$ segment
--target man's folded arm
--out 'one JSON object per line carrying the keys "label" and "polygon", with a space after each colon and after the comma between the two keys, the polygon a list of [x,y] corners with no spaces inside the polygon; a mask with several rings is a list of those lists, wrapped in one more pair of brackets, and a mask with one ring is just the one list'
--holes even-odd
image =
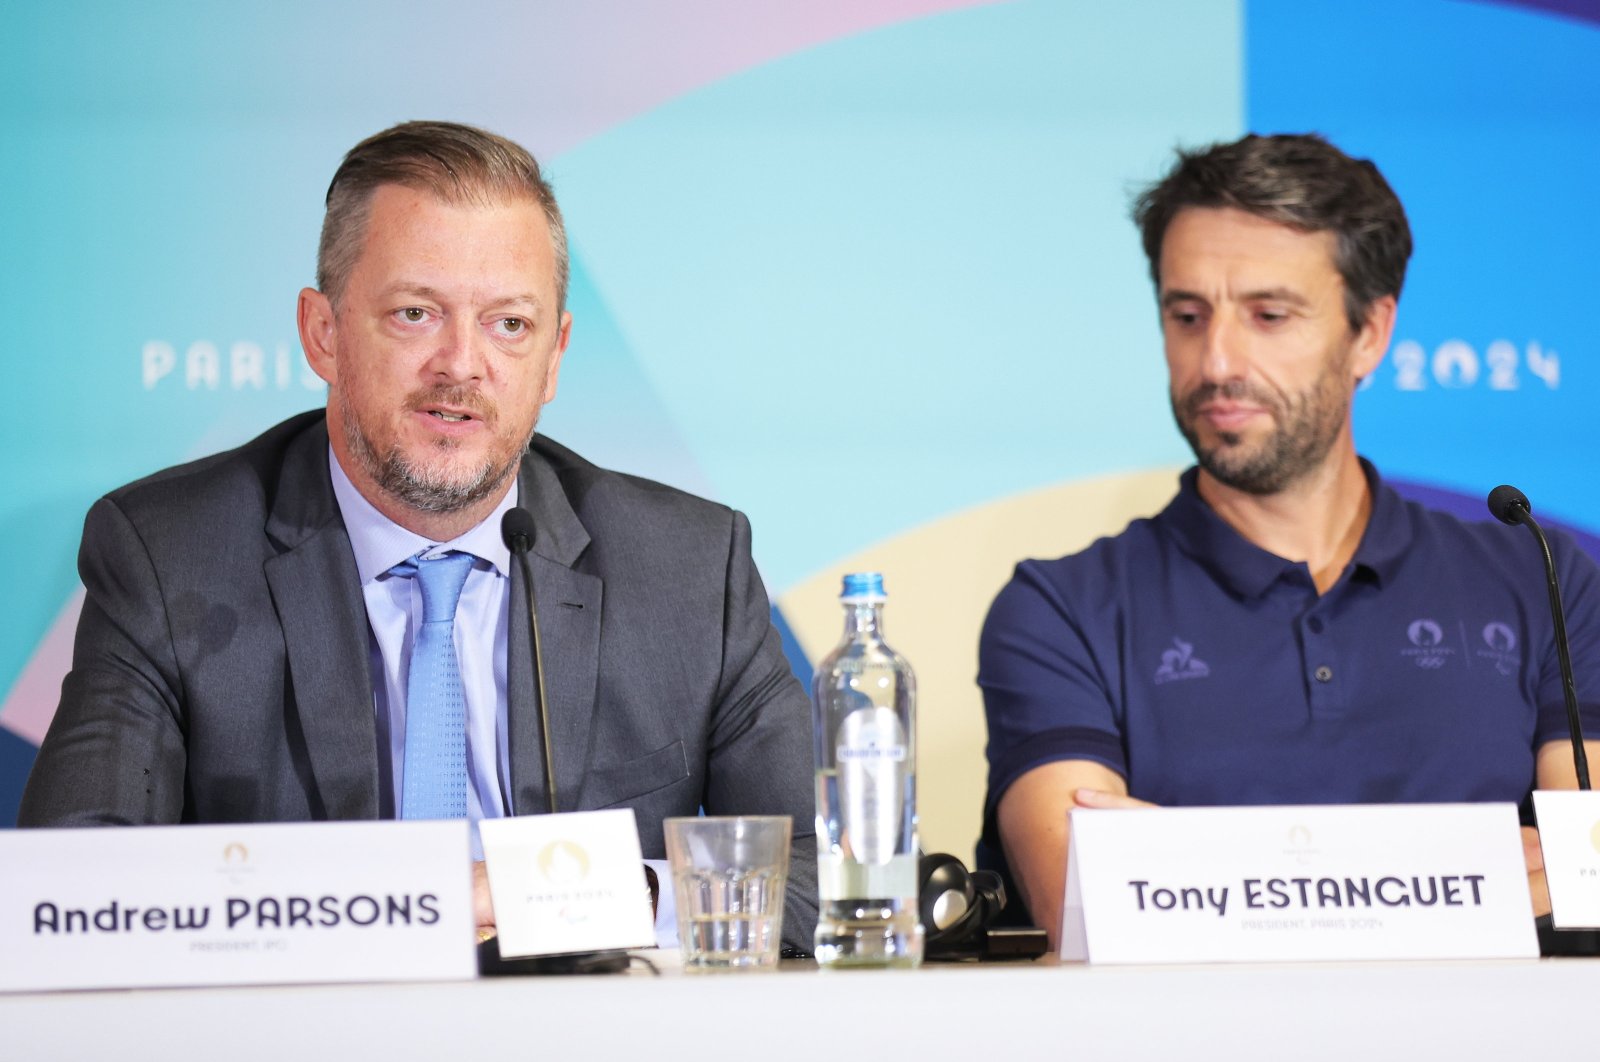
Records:
{"label": "man's folded arm", "polygon": [[986,809],[1017,888],[1032,920],[1048,930],[1053,948],[1058,942],[1067,848],[1067,812],[1079,787],[1127,795],[1118,713],[1108,690],[1103,657],[1114,650],[1094,642],[1107,632],[1087,629],[1038,565],[1025,561],[992,605],[980,638],[978,679],[983,695],[988,731],[989,793]]}
{"label": "man's folded arm", "polygon": [[19,811],[20,826],[72,826],[171,823],[181,820],[184,804],[185,756],[177,668],[158,577],[138,532],[112,498],[103,498],[89,510],[78,563],[86,595],[76,634],[72,669],[64,681],[60,703],[29,777]]}
{"label": "man's folded arm", "polygon": [[999,799],[996,818],[1012,877],[1034,922],[1047,930],[1051,949],[1059,947],[1069,838],[1068,811],[1075,806],[1074,794],[1081,788],[1127,796],[1126,784],[1121,776],[1102,764],[1085,760],[1062,760],[1039,765],[1017,778]]}

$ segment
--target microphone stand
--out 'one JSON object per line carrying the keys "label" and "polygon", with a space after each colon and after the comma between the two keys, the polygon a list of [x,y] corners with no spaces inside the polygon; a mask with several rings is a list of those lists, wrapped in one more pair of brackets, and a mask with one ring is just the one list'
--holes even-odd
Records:
{"label": "microphone stand", "polygon": [[[1552,615],[1576,777],[1580,790],[1590,790],[1588,764],[1557,574],[1547,539],[1531,511],[1531,504],[1521,491],[1511,485],[1500,485],[1490,492],[1487,502],[1490,513],[1506,525],[1526,525],[1539,544],[1546,576],[1547,594]],[[1555,928],[1552,915],[1547,914],[1534,919],[1541,956],[1592,956],[1600,953],[1600,935],[1591,930],[1563,930]]]}
{"label": "microphone stand", "polygon": [[[558,814],[557,789],[540,632],[532,567],[528,557],[534,542],[535,526],[530,513],[519,507],[507,511],[502,521],[502,538],[518,562],[526,595],[544,769],[547,813]],[[629,953],[623,950],[614,950],[509,958],[500,955],[497,935],[478,944],[479,971],[482,976],[498,976],[532,974],[571,974],[624,972],[630,963]]]}
{"label": "microphone stand", "polygon": [[1579,790],[1591,789],[1586,751],[1570,655],[1570,650],[1556,569],[1547,539],[1531,512],[1531,505],[1523,493],[1510,485],[1501,485],[1490,492],[1487,504],[1492,514],[1502,522],[1511,525],[1522,524],[1530,530],[1540,547],[1546,576],[1547,592],[1553,622],[1567,718]]}
{"label": "microphone stand", "polygon": [[537,714],[540,730],[545,779],[547,813],[558,814],[557,787],[545,681],[542,643],[538,621],[533,573],[528,556],[532,544],[528,541],[521,550],[513,550],[521,570],[528,603],[528,613],[537,701]]}

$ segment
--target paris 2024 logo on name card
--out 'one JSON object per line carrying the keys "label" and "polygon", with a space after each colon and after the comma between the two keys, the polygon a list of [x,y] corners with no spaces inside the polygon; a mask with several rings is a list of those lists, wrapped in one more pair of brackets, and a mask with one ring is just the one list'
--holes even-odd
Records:
{"label": "paris 2024 logo on name card", "polygon": [[636,821],[632,809],[609,810],[482,820],[479,827],[495,911],[500,954],[508,958],[651,946],[655,939]]}

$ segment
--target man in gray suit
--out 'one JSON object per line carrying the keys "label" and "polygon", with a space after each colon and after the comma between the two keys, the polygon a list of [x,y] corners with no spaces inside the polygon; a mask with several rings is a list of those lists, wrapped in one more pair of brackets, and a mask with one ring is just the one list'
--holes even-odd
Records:
{"label": "man in gray suit", "polygon": [[[350,151],[331,183],[318,260],[318,288],[301,291],[297,316],[305,356],[329,387],[327,409],[294,417],[237,450],[158,473],[100,499],[87,517],[79,567],[87,594],[60,706],[27,783],[19,820],[25,826],[366,819],[416,814],[424,770],[408,757],[407,724],[409,662],[424,622],[422,566],[441,561],[458,570],[451,668],[459,667],[457,812],[473,819],[544,811],[546,794],[523,578],[500,537],[501,514],[516,505],[530,511],[537,532],[531,556],[544,650],[556,778],[562,810],[633,807],[646,858],[663,857],[662,818],[697,813],[790,814],[795,822],[784,940],[809,948],[816,910],[809,706],[780,649],[742,514],[651,482],[599,469],[533,431],[542,405],[552,399],[572,320],[564,308],[568,257],[560,212],[532,157],[515,144],[477,129],[442,123],[407,123],[371,137]],[[479,924],[492,924],[479,867]]]}

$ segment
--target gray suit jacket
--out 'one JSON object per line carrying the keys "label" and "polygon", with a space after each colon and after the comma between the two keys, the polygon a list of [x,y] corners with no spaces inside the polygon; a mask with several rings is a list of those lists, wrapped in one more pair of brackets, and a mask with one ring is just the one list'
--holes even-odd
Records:
{"label": "gray suit jacket", "polygon": [[[62,699],[25,789],[18,823],[28,826],[368,819],[379,816],[378,743],[370,672],[368,624],[352,550],[329,482],[325,417],[318,411],[294,417],[237,450],[158,473],[98,500],[87,517],[79,564],[87,594]],[[519,487],[539,531],[531,559],[539,608],[561,810],[633,807],[646,858],[664,858],[662,818],[697,814],[785,814],[795,820],[784,940],[809,948],[817,912],[810,706],[788,668],[751,555],[749,526],[743,515],[659,484],[599,469],[541,436],[523,461]],[[513,565],[507,683],[511,802],[516,815],[543,812],[545,792],[522,572]]]}

